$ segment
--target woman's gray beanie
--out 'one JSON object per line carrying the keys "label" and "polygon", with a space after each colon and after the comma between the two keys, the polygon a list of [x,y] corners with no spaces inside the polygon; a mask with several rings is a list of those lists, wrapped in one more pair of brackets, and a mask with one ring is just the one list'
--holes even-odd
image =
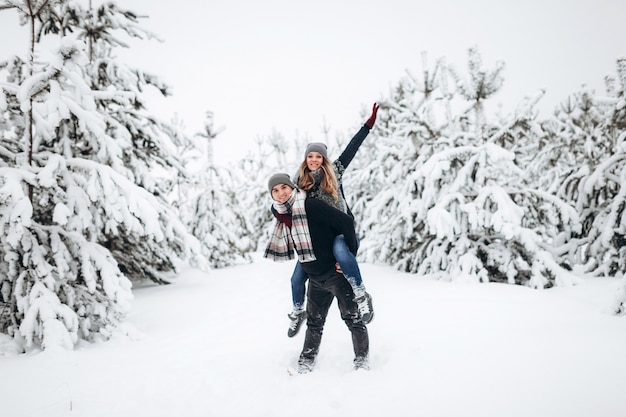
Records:
{"label": "woman's gray beanie", "polygon": [[309,143],[306,148],[304,157],[306,158],[310,152],[317,152],[321,154],[322,154],[325,159],[328,159],[327,152],[327,147],[324,143],[318,142],[312,142],[314,143]]}
{"label": "woman's gray beanie", "polygon": [[279,173],[272,175],[268,181],[268,189],[270,193],[271,194],[273,187],[279,184],[285,184],[291,187],[292,188],[296,188],[296,187],[291,180],[288,174],[284,173]]}

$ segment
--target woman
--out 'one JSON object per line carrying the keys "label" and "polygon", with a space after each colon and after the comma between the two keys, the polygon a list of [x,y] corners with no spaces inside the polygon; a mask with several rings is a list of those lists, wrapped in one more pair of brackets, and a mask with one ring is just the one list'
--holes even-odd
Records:
{"label": "woman", "polygon": [[[318,142],[309,144],[305,151],[305,156],[299,168],[296,180],[297,186],[307,192],[307,197],[321,200],[354,218],[347,204],[343,193],[342,180],[343,174],[371,129],[373,128],[379,106],[375,102],[370,117],[352,139],[337,160],[331,162],[328,158],[326,145]],[[348,250],[343,236],[337,236],[332,249],[340,270],[352,286],[356,301],[364,323],[368,324],[374,318],[374,313],[371,296],[366,291],[355,255]],[[291,321],[287,336],[292,337],[296,335],[305,317],[304,310],[305,288],[307,277],[298,261],[291,278],[293,309],[288,315]]]}

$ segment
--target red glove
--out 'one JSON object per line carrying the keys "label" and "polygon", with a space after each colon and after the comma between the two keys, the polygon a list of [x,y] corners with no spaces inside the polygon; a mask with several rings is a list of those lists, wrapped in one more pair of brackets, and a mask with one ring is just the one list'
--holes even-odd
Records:
{"label": "red glove", "polygon": [[376,120],[376,118],[377,112],[379,107],[377,103],[374,103],[372,110],[372,113],[368,120],[364,123],[371,129],[372,129]]}

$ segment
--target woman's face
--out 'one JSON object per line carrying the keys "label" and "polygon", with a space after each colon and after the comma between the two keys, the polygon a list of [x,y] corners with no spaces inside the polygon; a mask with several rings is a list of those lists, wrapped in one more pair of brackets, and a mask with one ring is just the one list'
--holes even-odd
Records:
{"label": "woman's face", "polygon": [[323,157],[321,153],[317,152],[309,152],[307,155],[306,160],[307,166],[309,170],[314,171],[318,169],[322,166],[323,162]]}
{"label": "woman's face", "polygon": [[278,184],[272,188],[271,193],[273,199],[278,202],[283,203],[288,200],[290,195],[293,190],[293,188],[286,184]]}

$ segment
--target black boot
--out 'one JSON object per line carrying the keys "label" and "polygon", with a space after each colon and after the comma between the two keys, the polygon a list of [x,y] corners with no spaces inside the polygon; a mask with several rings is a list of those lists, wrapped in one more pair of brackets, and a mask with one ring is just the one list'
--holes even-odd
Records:
{"label": "black boot", "polygon": [[372,299],[368,292],[359,297],[354,300],[357,304],[362,320],[364,324],[369,324],[372,320],[374,316],[374,312],[373,308]]}
{"label": "black boot", "polygon": [[288,331],[288,337],[293,337],[299,332],[300,328],[306,317],[306,313],[305,310],[295,310],[288,314],[289,319],[291,320]]}
{"label": "black boot", "polygon": [[312,372],[315,365],[315,358],[309,358],[301,356],[298,361],[298,373],[303,374],[304,374]]}
{"label": "black boot", "polygon": [[362,356],[360,357],[356,357],[353,362],[354,364],[354,370],[360,370],[358,369],[366,370],[370,370],[369,361],[368,357],[366,356]]}

